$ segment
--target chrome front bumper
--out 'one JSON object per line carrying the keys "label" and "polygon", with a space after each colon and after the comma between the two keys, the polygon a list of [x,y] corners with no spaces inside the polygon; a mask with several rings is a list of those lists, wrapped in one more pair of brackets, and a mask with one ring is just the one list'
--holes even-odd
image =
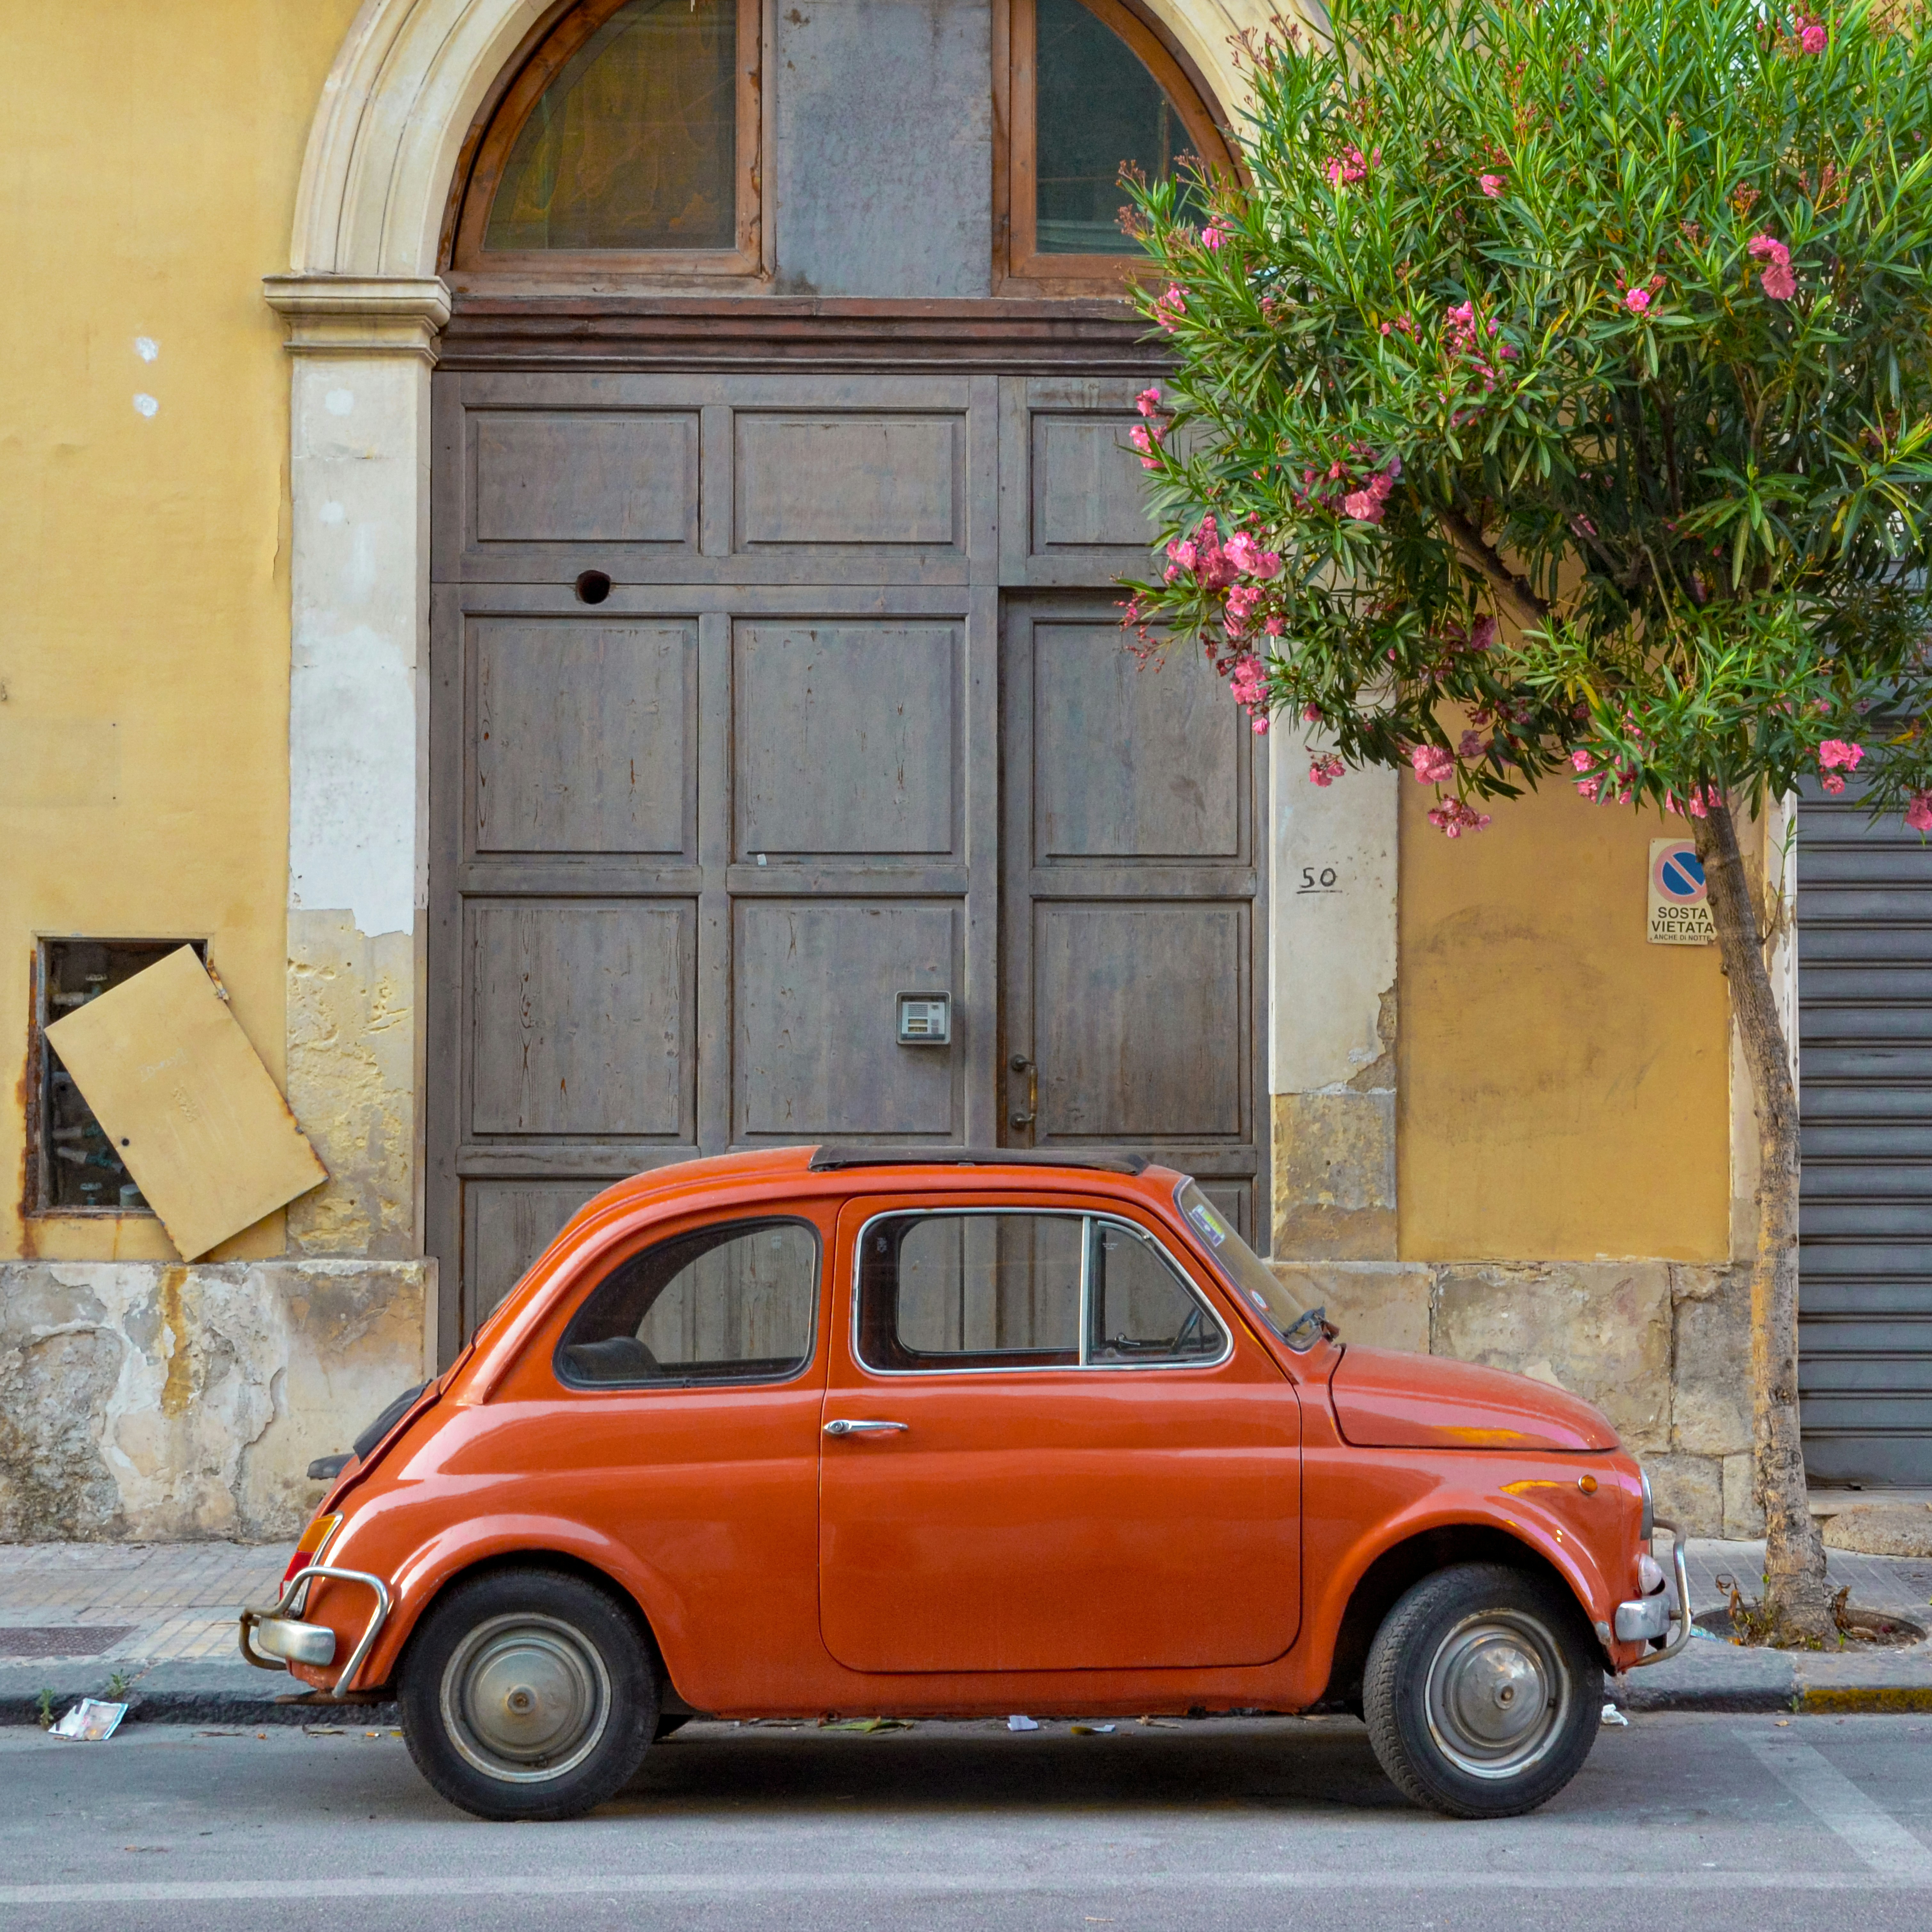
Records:
{"label": "chrome front bumper", "polygon": [[1616,1607],[1613,1629],[1618,1640],[1653,1642],[1666,1636],[1674,1620],[1678,1626],[1676,1635],[1662,1647],[1636,1659],[1630,1669],[1662,1663],[1684,1648],[1691,1634],[1688,1580],[1683,1535],[1674,1523],[1656,1518],[1654,1527],[1672,1532],[1672,1564],[1676,1587],[1677,1614],[1673,1620],[1669,1588],[1662,1585],[1649,1596],[1623,1601]]}
{"label": "chrome front bumper", "polygon": [[316,1577],[364,1585],[375,1594],[375,1608],[333,1690],[340,1697],[349,1690],[390,1613],[392,1599],[386,1582],[373,1574],[325,1565],[310,1565],[288,1580],[278,1603],[268,1609],[244,1608],[239,1617],[239,1644],[244,1660],[260,1668],[282,1670],[292,1661],[320,1666],[334,1661],[336,1634],[328,1627],[302,1622],[286,1614],[305,1597],[307,1584]]}

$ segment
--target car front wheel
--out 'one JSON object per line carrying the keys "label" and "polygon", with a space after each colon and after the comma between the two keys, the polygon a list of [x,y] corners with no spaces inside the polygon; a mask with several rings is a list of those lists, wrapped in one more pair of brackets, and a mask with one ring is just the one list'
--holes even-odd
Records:
{"label": "car front wheel", "polygon": [[1364,1681],[1363,1708],[1375,1754],[1389,1778],[1412,1802],[1453,1816],[1478,1818],[1512,1816],[1538,1808],[1565,1786],[1584,1763],[1600,1722],[1603,1667],[1580,1612],[1566,1594],[1537,1576],[1500,1564],[1470,1564],[1438,1572],[1414,1585],[1388,1612],[1370,1648]]}
{"label": "car front wheel", "polygon": [[433,1606],[411,1645],[400,1689],[405,1741],[418,1768],[442,1795],[470,1814],[494,1820],[554,1820],[581,1815],[614,1795],[635,1774],[657,1724],[658,1697],[655,1673],[634,1622],[611,1594],[576,1576],[533,1568],[499,1570],[458,1584]]}

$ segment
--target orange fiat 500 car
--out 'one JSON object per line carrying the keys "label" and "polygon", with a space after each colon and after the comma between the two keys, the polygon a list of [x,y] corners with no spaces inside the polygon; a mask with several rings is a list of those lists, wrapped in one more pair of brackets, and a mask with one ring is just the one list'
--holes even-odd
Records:
{"label": "orange fiat 500 car", "polygon": [[1594,1408],[1538,1382],[1449,1360],[1352,1346],[1276,1277],[1192,1179],[1137,1160],[794,1149],[686,1162],[616,1185],[580,1211],[446,1372],[395,1403],[360,1438],[302,1539],[277,1605],[242,1615],[243,1653],[337,1699],[396,1696],[416,1765],[456,1804],[493,1819],[580,1814],[625,1785],[652,1742],[692,1714],[970,1716],[1349,1709],[1364,1718],[1379,1762],[1412,1800],[1464,1817],[1519,1813],[1549,1798],[1580,1768],[1599,1724],[1604,1677],[1678,1648],[1643,1473]]}

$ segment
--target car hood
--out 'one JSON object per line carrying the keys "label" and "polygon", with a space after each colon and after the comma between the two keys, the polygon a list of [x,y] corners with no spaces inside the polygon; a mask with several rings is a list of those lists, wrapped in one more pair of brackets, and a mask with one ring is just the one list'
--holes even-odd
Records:
{"label": "car hood", "polygon": [[1611,1424],[1598,1408],[1562,1390],[1528,1377],[1439,1357],[1347,1346],[1330,1382],[1331,1399],[1343,1438],[1355,1447],[1594,1450],[1615,1449],[1619,1441]]}

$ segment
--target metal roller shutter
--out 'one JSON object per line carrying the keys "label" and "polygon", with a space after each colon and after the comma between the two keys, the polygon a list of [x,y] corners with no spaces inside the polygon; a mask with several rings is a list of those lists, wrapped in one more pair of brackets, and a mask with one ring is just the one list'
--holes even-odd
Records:
{"label": "metal roller shutter", "polygon": [[1803,1172],[1801,1218],[1800,1389],[1804,1452],[1812,1480],[1924,1484],[1932,1481],[1932,847],[1893,818],[1873,825],[1854,792],[1827,799],[1813,781],[1801,794],[1798,909]]}

